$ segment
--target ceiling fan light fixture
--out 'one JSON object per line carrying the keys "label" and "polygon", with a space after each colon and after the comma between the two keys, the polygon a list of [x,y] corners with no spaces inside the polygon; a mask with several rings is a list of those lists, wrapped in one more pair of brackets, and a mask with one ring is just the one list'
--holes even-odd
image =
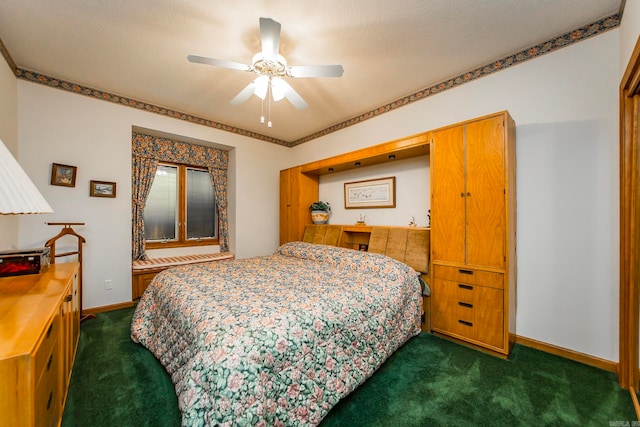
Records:
{"label": "ceiling fan light fixture", "polygon": [[[306,109],[308,105],[305,101],[284,78],[331,77],[342,77],[344,70],[342,65],[308,65],[288,66],[287,61],[279,52],[281,31],[281,25],[272,19],[261,17],[259,21],[260,25],[260,39],[262,50],[253,56],[251,66],[231,61],[223,60],[195,55],[188,55],[187,59],[191,62],[217,66],[237,70],[250,72],[259,75],[231,100],[231,104],[238,105],[243,103],[254,94],[260,98],[263,104],[266,98],[269,103],[269,110],[271,98],[276,102],[285,98],[298,110]],[[260,123],[264,123],[264,104]],[[270,120],[270,111],[268,117]]]}
{"label": "ceiling fan light fixture", "polygon": [[276,102],[283,99],[285,95],[285,88],[283,84],[281,84],[285,82],[280,78],[279,77],[275,77],[271,79],[271,85],[273,100]]}
{"label": "ceiling fan light fixture", "polygon": [[259,76],[255,81],[254,79],[255,87],[254,94],[263,100],[265,99],[268,91],[269,82],[269,78],[267,76],[261,75],[263,76]]}

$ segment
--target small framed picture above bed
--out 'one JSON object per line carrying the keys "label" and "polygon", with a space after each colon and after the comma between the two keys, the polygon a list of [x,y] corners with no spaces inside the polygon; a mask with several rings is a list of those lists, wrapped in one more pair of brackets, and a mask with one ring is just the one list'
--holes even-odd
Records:
{"label": "small framed picture above bed", "polygon": [[395,193],[395,177],[382,178],[353,182],[344,183],[344,191],[345,209],[382,208],[395,208],[396,204]]}

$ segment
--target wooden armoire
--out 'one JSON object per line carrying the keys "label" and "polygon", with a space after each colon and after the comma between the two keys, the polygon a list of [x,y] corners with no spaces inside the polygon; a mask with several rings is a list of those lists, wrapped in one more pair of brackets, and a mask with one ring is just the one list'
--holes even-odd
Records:
{"label": "wooden armoire", "polygon": [[314,202],[318,200],[318,176],[303,174],[300,165],[292,168],[280,171],[280,218],[279,241],[281,245],[287,242],[301,240],[305,230],[305,226],[312,223],[310,215],[309,206]]}
{"label": "wooden armoire", "polygon": [[515,123],[507,111],[471,120],[432,131],[430,145],[431,203],[431,243],[432,331],[490,350],[507,357],[515,337],[516,267],[516,248]]}

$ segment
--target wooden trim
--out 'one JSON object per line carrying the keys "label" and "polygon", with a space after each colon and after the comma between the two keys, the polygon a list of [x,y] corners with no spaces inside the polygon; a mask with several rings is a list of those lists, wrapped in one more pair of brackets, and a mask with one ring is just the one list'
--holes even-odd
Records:
{"label": "wooden trim", "polygon": [[640,404],[638,401],[637,393],[635,389],[632,387],[630,387],[629,390],[636,414],[636,418],[640,421]]}
{"label": "wooden trim", "polygon": [[618,369],[618,364],[614,362],[603,359],[557,346],[521,336],[516,336],[515,343],[552,354],[571,360],[608,371],[616,373]]}
{"label": "wooden trim", "polygon": [[484,353],[503,359],[508,359],[508,354],[495,350],[491,347],[487,347],[486,345],[481,345],[467,339],[457,338],[456,336],[450,335],[436,331],[432,330],[431,333],[436,336],[445,339],[452,341],[460,345],[465,346]]}
{"label": "wooden trim", "polygon": [[[425,132],[354,151],[309,163],[300,166],[302,174],[313,175],[320,175],[352,169],[356,167],[364,167],[391,161],[401,160],[429,154],[428,132]],[[390,156],[394,156],[391,160]],[[356,166],[356,162],[360,163]]]}
{"label": "wooden trim", "polygon": [[116,304],[92,308],[84,310],[84,313],[90,314],[94,314],[111,311],[131,307],[135,305],[134,301],[125,302]]}
{"label": "wooden trim", "polygon": [[146,243],[146,249],[153,249],[180,248],[184,247],[207,246],[212,246],[219,245],[219,237],[214,239],[203,239],[198,241],[193,239],[182,241],[173,241],[161,242],[155,241]]}
{"label": "wooden trim", "polygon": [[[186,191],[187,169],[199,170],[209,173],[206,167],[174,162],[163,162],[158,165],[165,166],[175,167],[177,170],[176,178],[178,182],[177,204],[178,226],[176,231],[177,235],[175,240],[159,241],[145,241],[145,249],[152,249],[179,248],[186,247],[217,245],[221,244],[218,236],[212,238],[192,239],[187,239],[186,220]],[[219,218],[216,212],[218,223],[216,227],[217,234],[219,234]]]}
{"label": "wooden trim", "polygon": [[639,350],[638,350],[640,329],[638,323],[640,318],[638,294],[640,290],[640,280],[638,276],[640,272],[640,245],[638,241],[640,237],[640,188],[638,164],[639,160],[638,121],[638,107],[640,87],[640,37],[638,39],[620,84],[619,100],[620,116],[620,222],[620,242],[619,313],[619,357],[618,380],[621,387],[635,390],[638,385]]}

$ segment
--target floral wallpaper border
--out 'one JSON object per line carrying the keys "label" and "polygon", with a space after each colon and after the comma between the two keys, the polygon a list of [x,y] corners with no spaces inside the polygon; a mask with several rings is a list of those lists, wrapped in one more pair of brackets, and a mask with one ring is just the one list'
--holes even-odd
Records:
{"label": "floral wallpaper border", "polygon": [[[286,141],[208,119],[115,94],[48,76],[37,72],[17,67],[13,69],[17,77],[29,81],[103,100],[210,127],[288,147],[293,147],[362,122],[393,110],[466,83],[521,63],[613,29],[620,25],[620,14],[615,14],[605,18],[510,55],[485,65],[438,83],[347,120],[294,141]],[[0,52],[10,65],[14,63],[0,40]]]}

